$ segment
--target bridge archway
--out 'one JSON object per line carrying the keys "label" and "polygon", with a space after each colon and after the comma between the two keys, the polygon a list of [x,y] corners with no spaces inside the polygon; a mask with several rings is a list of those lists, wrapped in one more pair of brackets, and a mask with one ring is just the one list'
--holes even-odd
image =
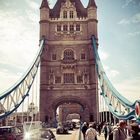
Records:
{"label": "bridge archway", "polygon": [[82,121],[89,121],[90,108],[88,104],[88,103],[85,102],[84,99],[82,100],[77,97],[68,96],[66,97],[61,97],[53,102],[52,105],[53,110],[55,113],[57,109],[59,106],[59,114],[60,112],[59,117],[61,118],[59,118],[61,122],[65,122],[66,121],[66,117],[70,114],[76,113],[80,115],[81,122]]}
{"label": "bridge archway", "polygon": [[[49,123],[54,125],[56,122],[58,116],[57,112],[57,108],[59,107],[61,114],[59,119],[60,119],[61,122],[65,122],[68,115],[69,114],[76,113],[80,115],[80,120],[83,121],[88,121],[86,122],[94,121],[96,118],[96,114],[94,112],[93,106],[91,104],[88,100],[84,98],[80,98],[79,96],[72,96],[68,95],[70,96],[61,96],[58,98],[53,99],[55,98],[49,100],[49,104],[45,105],[44,108],[44,115],[40,115],[44,117],[40,118],[45,122]],[[46,99],[48,98],[47,96]]]}

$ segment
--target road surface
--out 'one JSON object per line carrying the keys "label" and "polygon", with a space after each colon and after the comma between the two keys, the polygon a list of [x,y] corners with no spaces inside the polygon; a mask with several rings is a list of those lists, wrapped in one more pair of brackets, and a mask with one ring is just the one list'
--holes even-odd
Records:
{"label": "road surface", "polygon": [[56,136],[56,140],[80,140],[78,139],[79,137],[79,129],[75,129],[77,130],[69,131],[69,134],[56,134],[54,131],[54,133]]}
{"label": "road surface", "polygon": [[[69,134],[56,134],[56,129],[52,128],[54,129],[51,128],[51,129],[56,137],[56,140],[83,140],[83,137],[81,133],[81,139],[79,139],[79,129],[75,129],[71,131],[69,129]],[[32,140],[45,140],[47,139],[39,138],[39,136],[35,135],[34,135],[29,139]],[[98,136],[98,140],[104,140],[104,138],[103,134],[100,136]]]}

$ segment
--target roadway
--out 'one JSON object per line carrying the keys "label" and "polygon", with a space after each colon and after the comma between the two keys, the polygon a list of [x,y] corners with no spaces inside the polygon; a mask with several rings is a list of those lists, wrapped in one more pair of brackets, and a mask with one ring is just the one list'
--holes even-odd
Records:
{"label": "roadway", "polygon": [[[69,130],[69,134],[62,134],[60,135],[56,134],[56,130],[54,129],[52,129],[52,130],[56,137],[56,140],[83,140],[82,132],[81,135],[81,139],[79,139],[79,129],[76,129],[72,131]],[[99,137],[98,135],[98,140],[104,140],[104,136],[102,133]]]}
{"label": "roadway", "polygon": [[56,140],[79,140],[79,129],[77,129],[72,131],[71,132],[70,130],[68,134],[56,134],[54,131],[55,137],[56,135]]}
{"label": "roadway", "polygon": [[[56,140],[79,140],[79,129],[76,129],[72,131],[70,131],[70,129],[68,134],[56,134],[56,129],[54,128],[50,128],[54,134],[56,138]],[[32,140],[46,140],[44,138],[40,138],[40,134],[38,133],[33,133],[30,137],[29,139]]]}
{"label": "roadway", "polygon": [[[56,134],[56,129],[52,128],[54,129],[51,128],[51,129],[53,132],[56,138],[56,140],[79,140],[83,140],[83,137],[81,133],[81,138],[79,139],[79,129],[76,129],[72,131],[69,130],[69,134]],[[40,138],[36,135],[33,135],[33,137],[29,139],[32,140],[44,140],[46,139]],[[104,140],[104,138],[103,134],[100,136],[98,136],[98,140]]]}

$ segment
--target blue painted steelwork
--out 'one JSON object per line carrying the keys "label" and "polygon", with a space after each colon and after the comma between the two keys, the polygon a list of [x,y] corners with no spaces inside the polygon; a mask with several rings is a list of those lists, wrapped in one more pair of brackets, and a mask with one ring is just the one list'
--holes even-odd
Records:
{"label": "blue painted steelwork", "polygon": [[40,42],[39,49],[37,54],[34,60],[29,68],[26,72],[17,83],[12,86],[11,88],[4,92],[5,93],[0,94],[0,108],[1,110],[0,115],[0,119],[6,118],[8,116],[12,113],[17,110],[17,109],[29,95],[29,92],[34,81],[39,65],[40,61],[44,46],[45,40],[43,37],[42,40]]}
{"label": "blue painted steelwork", "polygon": [[98,54],[97,47],[96,42],[97,44],[95,36],[92,36],[92,45],[94,53],[96,65],[96,69],[98,77],[99,84],[101,88],[101,94],[103,97],[107,106],[108,106],[109,110],[116,118],[121,119],[127,119],[125,120],[131,119],[136,117],[135,114],[135,103],[138,102],[140,103],[140,101],[137,101],[134,103],[131,102],[121,95],[113,86],[109,80],[105,72],[101,62],[100,58]]}

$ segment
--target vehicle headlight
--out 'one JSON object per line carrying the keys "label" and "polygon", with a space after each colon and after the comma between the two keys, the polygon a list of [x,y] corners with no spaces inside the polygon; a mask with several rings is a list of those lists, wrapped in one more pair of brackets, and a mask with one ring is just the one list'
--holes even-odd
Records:
{"label": "vehicle headlight", "polygon": [[30,138],[30,134],[31,133],[27,132],[25,134],[25,139],[29,139]]}

